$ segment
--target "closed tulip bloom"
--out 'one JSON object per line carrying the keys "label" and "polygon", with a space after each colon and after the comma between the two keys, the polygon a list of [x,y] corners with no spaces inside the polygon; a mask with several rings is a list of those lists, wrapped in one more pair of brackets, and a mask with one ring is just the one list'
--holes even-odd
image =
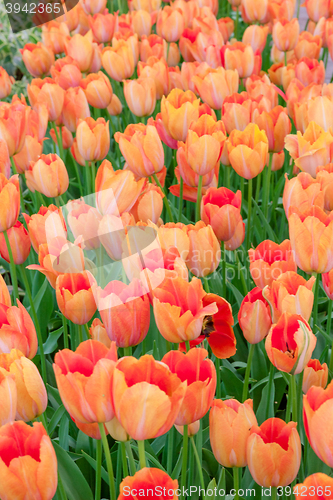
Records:
{"label": "closed tulip bloom", "polygon": [[114,94],[113,93],[110,103],[107,108],[108,113],[112,116],[118,116],[122,111],[122,106],[121,102],[118,97]]}
{"label": "closed tulip bloom", "polygon": [[76,136],[79,153],[81,154],[85,161],[100,161],[104,159],[108,152],[110,147],[110,141],[109,122],[106,122],[104,118],[99,118],[95,121],[93,118],[89,117],[84,120],[79,120],[77,127]]}
{"label": "closed tulip bloom", "polygon": [[27,91],[30,103],[33,109],[35,109],[38,113],[38,104],[45,104],[48,110],[50,121],[56,121],[60,117],[63,107],[65,92],[55,81],[50,78],[45,78],[43,79],[33,79],[27,87]]}
{"label": "closed tulip bloom", "polygon": [[319,59],[320,52],[322,45],[322,40],[319,35],[315,36],[308,32],[305,31],[300,34],[297,44],[294,48],[294,53],[298,60],[304,57],[308,57],[310,59]]}
{"label": "closed tulip bloom", "polygon": [[157,35],[153,34],[148,36],[143,35],[141,39],[140,50],[140,60],[143,62],[147,62],[150,57],[155,57],[158,59],[164,58],[166,64],[170,67],[176,66],[179,63],[180,57],[178,46],[176,43],[169,43],[169,53],[168,50],[168,43],[162,38]]}
{"label": "closed tulip bloom", "polygon": [[140,78],[137,80],[126,80],[124,83],[124,95],[128,106],[134,115],[140,117],[146,116],[152,114],[155,108],[156,102],[156,86],[154,80],[151,78]]}
{"label": "closed tulip bloom", "polygon": [[1,275],[0,276],[0,303],[5,305],[8,307],[12,306],[11,305],[11,300],[9,291],[7,286],[6,283]]}
{"label": "closed tulip bloom", "polygon": [[241,42],[236,42],[232,45],[227,45],[222,48],[222,50],[224,57],[224,65],[226,70],[237,70],[240,78],[244,78],[248,77],[253,74],[254,66],[254,53],[251,45],[246,45]]}
{"label": "closed tulip bloom", "polygon": [[159,59],[154,56],[150,56],[152,57],[148,57],[147,62],[139,61],[137,68],[138,76],[141,78],[151,78],[155,81],[156,89],[156,98],[157,100],[161,99],[164,95],[168,95],[170,88],[170,82],[169,69],[167,64],[164,58]]}
{"label": "closed tulip bloom", "polygon": [[54,62],[54,54],[52,50],[41,42],[36,43],[38,44],[29,43],[25,45],[23,49],[20,49],[22,56],[23,61],[29,73],[34,77],[38,78],[44,76],[48,74],[52,65]]}
{"label": "closed tulip bloom", "polygon": [[58,306],[64,316],[75,324],[82,325],[87,324],[95,313],[97,308],[94,297],[95,289],[97,284],[92,274],[87,271],[83,271],[82,273],[64,273],[57,277],[56,284],[56,295]]}
{"label": "closed tulip bloom", "polygon": [[243,19],[247,23],[252,23],[258,21],[263,24],[267,18],[268,4],[268,0],[241,0],[241,11]]}
{"label": "closed tulip bloom", "polygon": [[56,21],[51,21],[48,23],[42,25],[42,38],[43,44],[51,49],[54,54],[60,54],[64,52],[65,42],[66,37],[70,35],[70,32],[67,25],[64,23],[59,23]]}
{"label": "closed tulip bloom", "polygon": [[164,491],[163,496],[164,500],[177,500],[178,496],[176,492],[178,489],[178,480],[172,480],[170,476],[165,472],[156,468],[146,468],[146,467],[136,472],[134,476],[128,476],[120,483],[120,494],[117,500],[124,500],[127,498],[134,500],[137,498],[137,491],[143,493],[145,497],[149,496],[151,491]]}
{"label": "closed tulip bloom", "polygon": [[324,200],[323,208],[329,212],[333,209],[333,164],[331,163],[324,166],[317,168],[317,174],[316,179],[320,185],[322,192]]}
{"label": "closed tulip bloom", "polygon": [[297,43],[300,29],[298,19],[294,17],[289,23],[288,19],[283,18],[274,20],[272,35],[275,46],[281,51],[286,52],[294,49]]}
{"label": "closed tulip bloom", "polygon": [[63,194],[67,191],[69,184],[69,179],[67,170],[65,165],[59,156],[55,154],[50,154],[46,155],[41,155],[37,162],[31,162],[28,170],[25,171],[25,175],[28,188],[33,192],[37,191],[48,197],[56,197]]}
{"label": "closed tulip bloom", "polygon": [[235,232],[231,239],[225,242],[225,249],[231,251],[238,249],[243,243],[245,238],[245,224],[242,219],[238,224],[236,228]]}
{"label": "closed tulip bloom", "polygon": [[149,183],[146,189],[141,193],[131,211],[134,217],[136,222],[140,222],[139,221],[147,223],[150,221],[156,224],[158,223],[163,209],[163,202],[164,194],[159,187]]}
{"label": "closed tulip bloom", "polygon": [[170,6],[165,6],[159,13],[157,18],[156,27],[156,31],[158,35],[162,37],[168,42],[177,42],[185,29],[185,25],[182,11],[180,9],[174,8]]}
{"label": "closed tulip bloom", "polygon": [[157,131],[153,125],[147,125],[141,124],[136,127],[128,126],[123,133],[117,132],[114,137],[119,146],[120,150],[126,161],[130,170],[139,177],[148,177],[161,171],[164,166],[164,152],[162,143]]}
{"label": "closed tulip bloom", "polygon": [[[62,126],[61,129],[61,133],[62,143],[63,149],[69,149],[72,147],[73,141],[73,136],[70,130],[64,126]],[[54,129],[51,129],[50,132],[51,137],[55,144],[57,144],[57,138]],[[60,127],[56,127],[57,129],[58,137],[60,137]]]}
{"label": "closed tulip bloom", "polygon": [[220,244],[211,226],[205,224],[202,220],[193,225],[187,226],[187,232],[190,242],[189,252],[186,261],[186,263],[190,271],[197,277],[204,277],[214,272],[217,268],[221,259],[221,255]]}
{"label": "closed tulip bloom", "polygon": [[2,404],[0,411],[0,427],[10,422],[14,421],[16,417],[17,401],[17,390],[14,377],[0,367],[0,395]]}
{"label": "closed tulip bloom", "polygon": [[98,228],[102,217],[97,209],[87,204],[82,200],[75,201],[67,202],[66,208],[68,212],[67,220],[75,239],[81,238],[84,243],[85,248],[88,250],[99,247],[100,245],[98,234]]}
{"label": "closed tulip bloom", "polygon": [[254,53],[255,55],[258,51],[261,55],[265,47],[267,39],[268,33],[268,28],[266,27],[255,25],[251,25],[245,29],[242,40],[243,43],[252,47]]}
{"label": "closed tulip bloom", "polygon": [[276,323],[283,313],[297,314],[301,316],[307,321],[309,321],[311,314],[313,305],[314,295],[312,291],[315,281],[315,277],[311,277],[308,281],[293,271],[289,271],[282,274],[268,286],[266,286],[263,291],[263,295],[271,307],[272,319],[273,323]]}
{"label": "closed tulip bloom", "polygon": [[293,255],[291,245],[289,240],[285,240],[279,245],[269,240],[265,240],[258,245],[256,249],[249,249],[250,269],[251,276],[256,285],[262,289],[267,285],[271,285],[273,281],[277,279],[281,274],[290,271],[297,271],[297,267]]}
{"label": "closed tulip bloom", "polygon": [[10,176],[11,165],[10,160],[7,144],[4,140],[0,139],[0,173],[3,174],[7,180]]}
{"label": "closed tulip bloom", "polygon": [[277,323],[272,325],[265,342],[265,346],[268,357],[272,363],[278,370],[295,375],[302,372],[311,358],[312,353],[316,345],[317,340],[310,327],[303,317],[295,314],[283,313],[280,317]]}
{"label": "closed tulip bloom", "polygon": [[247,458],[246,453],[247,441],[250,435],[251,426],[257,425],[257,420],[253,410],[253,401],[250,399],[246,400],[243,404],[235,399],[228,399],[224,401],[215,398],[212,404],[209,419],[210,441],[215,458],[223,467],[245,467],[247,464]]}
{"label": "closed tulip bloom", "polygon": [[268,112],[264,111],[261,113],[256,114],[254,121],[263,132],[264,130],[268,139],[269,149],[270,152],[281,152],[284,148],[284,144],[285,138],[291,131],[291,122],[288,116],[287,110],[281,106],[277,106]]}
{"label": "closed tulip bloom", "polygon": [[21,151],[24,145],[26,134],[28,110],[27,106],[18,101],[11,104],[4,104],[0,108],[0,140],[6,141],[9,156],[11,157],[15,154]]}
{"label": "closed tulip bloom", "polygon": [[202,418],[208,411],[213,401],[216,387],[216,371],[213,362],[209,359],[205,359],[208,355],[206,349],[199,348],[195,349],[191,349],[185,354],[179,351],[170,351],[162,358],[162,362],[170,368],[171,372],[176,374],[182,382],[188,381],[185,396],[177,417],[175,423],[177,425],[189,425]]}
{"label": "closed tulip bloom", "polygon": [[316,205],[323,209],[324,207],[324,195],[320,183],[309,174],[305,172],[301,172],[295,177],[289,180],[287,174],[285,174],[285,185],[283,195],[283,204],[286,216],[289,218],[290,207],[295,206],[302,212],[309,209],[312,205]]}
{"label": "closed tulip bloom", "polygon": [[14,348],[7,353],[0,354],[0,373],[11,375],[14,379],[17,392],[17,399],[16,418],[27,422],[31,421],[46,411],[47,403],[47,394],[45,386],[37,368],[33,362],[25,357],[19,349]]}
{"label": "closed tulip bloom", "polygon": [[235,93],[225,98],[221,112],[222,116],[222,120],[225,125],[227,133],[230,135],[233,130],[243,131],[249,123],[253,123],[256,117],[263,112],[269,112],[271,109],[271,102],[263,96],[253,99],[252,100],[247,92],[241,92],[240,94]]}
{"label": "closed tulip bloom", "polygon": [[[17,265],[23,264],[26,260],[30,252],[31,245],[29,236],[27,231],[24,226],[21,222],[17,221],[14,226],[9,229],[7,233],[12,253],[14,264]],[[2,258],[8,262],[10,262],[10,259],[6,242],[5,238],[3,233],[0,233],[0,253]]]}
{"label": "closed tulip bloom", "polygon": [[97,303],[100,314],[107,333],[110,339],[115,342],[118,347],[127,347],[136,345],[143,341],[147,334],[150,322],[150,306],[148,297],[140,284],[139,280],[135,279],[128,285],[116,280],[110,282],[104,289],[98,288],[97,293]]}
{"label": "closed tulip bloom", "polygon": [[101,423],[109,421],[113,418],[114,414],[111,402],[111,381],[117,356],[116,346],[113,342],[109,349],[102,343],[95,340],[88,340],[81,343],[78,347],[75,352],[68,349],[61,350],[55,355],[53,367],[60,396],[67,411],[78,421],[84,423],[93,423],[97,422]]}
{"label": "closed tulip bloom", "polygon": [[282,420],[278,418],[270,418],[264,422],[260,427],[253,425],[250,431],[250,435],[247,442],[247,461],[250,472],[255,482],[265,488],[289,485],[296,477],[300,466],[301,458],[301,444],[299,435],[296,428],[297,422],[292,422],[286,423]]}
{"label": "closed tulip bloom", "polygon": [[19,213],[20,209],[20,191],[18,175],[14,175],[7,180],[5,176],[0,172],[0,233],[4,232],[14,226],[18,218]]}
{"label": "closed tulip bloom", "polygon": [[293,491],[295,498],[299,498],[302,496],[307,500],[314,499],[312,500],[330,499],[332,494],[333,488],[333,479],[329,476],[323,473],[315,473],[305,478],[304,482],[294,485]]}
{"label": "closed tulip bloom", "polygon": [[135,65],[133,54],[128,44],[124,40],[120,40],[115,48],[113,47],[107,47],[103,49],[102,56],[102,63],[104,68],[109,76],[113,79],[119,82],[123,80],[131,77],[134,73]]}
{"label": "closed tulip bloom", "polygon": [[112,87],[108,77],[101,71],[96,74],[91,73],[84,79],[80,81],[80,86],[84,91],[88,102],[92,107],[100,109],[104,109],[108,107],[111,101],[113,93]]}
{"label": "closed tulip bloom", "polygon": [[[12,157],[16,167],[17,173],[24,173],[24,171],[28,169],[31,161],[36,162],[42,153],[43,147],[43,143],[38,141],[38,139],[29,135],[26,135],[24,145],[20,152],[16,154]],[[52,128],[50,133],[54,132]]]}
{"label": "closed tulip bloom", "polygon": [[265,132],[260,130],[256,124],[249,124],[243,131],[233,130],[228,141],[228,148],[229,158],[231,165],[238,174],[246,179],[251,179],[257,176],[263,169],[266,163],[268,151],[268,140]]}
{"label": "closed tulip bloom", "polygon": [[89,331],[90,337],[94,340],[98,341],[102,343],[109,349],[111,345],[111,341],[108,336],[106,332],[106,330],[103,324],[99,318],[95,318],[92,322]]}
{"label": "closed tulip bloom", "polygon": [[333,400],[333,382],[332,380],[326,389],[313,385],[303,397],[303,419],[306,435],[313,450],[322,461],[330,467],[333,467],[332,438],[332,420],[330,416],[332,412]]}
{"label": "closed tulip bloom", "polygon": [[316,23],[323,17],[328,19],[329,15],[330,5],[330,0],[305,0],[305,2],[304,2],[309,18]]}
{"label": "closed tulip bloom", "polygon": [[94,39],[97,43],[104,43],[111,42],[113,36],[117,18],[116,14],[112,14],[107,11],[96,13],[88,18],[90,28],[92,31]]}
{"label": "closed tulip bloom", "polygon": [[93,55],[92,32],[88,31],[84,36],[78,33],[66,40],[65,45],[65,51],[66,55],[72,57],[77,63],[81,72],[87,72],[91,65],[93,59]]}
{"label": "closed tulip bloom", "polygon": [[66,90],[71,87],[77,87],[82,79],[82,75],[80,70],[79,65],[72,57],[68,56],[56,60],[55,63],[51,68],[51,75],[54,80],[62,89]]}
{"label": "closed tulip bloom", "polygon": [[161,115],[164,126],[171,137],[176,140],[185,142],[189,126],[191,123],[199,118],[199,107],[200,101],[193,92],[189,91],[185,92],[179,89],[173,89],[170,93],[167,98],[162,97],[161,106]]}
{"label": "closed tulip bloom", "polygon": [[14,78],[9,76],[7,72],[4,68],[0,66],[0,99],[4,99],[5,98],[11,94],[12,86],[14,82]]}
{"label": "closed tulip bloom", "polygon": [[291,245],[294,253],[297,266],[305,272],[310,273],[328,273],[333,267],[333,218],[325,214],[325,212],[318,207],[314,206],[307,211],[300,213],[292,213],[289,217],[289,229]]}
{"label": "closed tulip bloom", "polygon": [[57,458],[50,439],[42,424],[38,422],[34,422],[32,426],[20,421],[7,424],[0,428],[0,495],[3,500],[12,500],[19,497],[24,498],[34,497],[43,500],[51,500],[56,493],[57,487]]}
{"label": "closed tulip bloom", "polygon": [[[60,209],[54,205],[49,205],[47,208],[42,205],[37,213],[30,216],[27,214],[23,214],[28,231],[31,243],[35,251],[38,253],[39,244],[45,244],[49,240],[58,236],[66,237],[67,231],[65,223]],[[46,221],[52,214],[52,216],[49,222]]]}
{"label": "closed tulip bloom", "polygon": [[251,344],[257,344],[266,337],[271,327],[272,323],[271,315],[269,305],[263,296],[261,288],[256,287],[245,296],[239,309],[238,318],[239,325],[246,340]]}
{"label": "closed tulip bloom", "polygon": [[322,282],[325,292],[329,299],[333,300],[333,268],[331,271],[322,274]]}
{"label": "closed tulip bloom", "polygon": [[28,358],[32,359],[36,354],[38,345],[35,327],[31,318],[23,305],[17,300],[17,306],[8,306],[0,302],[0,353],[9,353],[13,349],[18,349]]}
{"label": "closed tulip bloom", "polygon": [[238,190],[236,194],[226,188],[222,187],[220,188],[209,188],[202,199],[201,210],[201,218],[205,224],[210,224],[219,241],[227,241],[231,239],[234,234],[239,223],[242,219],[240,212],[241,206],[241,192]]}
{"label": "closed tulip bloom", "polygon": [[62,114],[62,119],[64,124],[70,132],[76,132],[78,121],[80,119],[84,119],[90,117],[90,111],[88,101],[83,89],[79,87],[70,88],[66,91],[64,100],[64,104]]}
{"label": "closed tulip bloom", "polygon": [[321,387],[325,389],[328,379],[328,367],[326,363],[321,364],[318,359],[310,359],[307,365],[304,369],[304,373],[303,377],[302,388],[303,393],[306,394],[312,386]]}
{"label": "closed tulip bloom", "polygon": [[318,61],[315,59],[309,59],[308,57],[304,57],[298,61],[295,67],[295,75],[298,80],[300,80],[303,85],[307,86],[313,83],[318,84],[323,84],[325,80],[325,67],[323,61]]}
{"label": "closed tulip bloom", "polygon": [[106,0],[82,0],[81,4],[84,11],[87,15],[93,15],[97,13],[104,12],[104,11],[106,7]]}
{"label": "closed tulip bloom", "polygon": [[154,359],[151,355],[146,355],[138,359],[131,356],[124,357],[117,362],[113,375],[112,396],[115,414],[124,429],[133,439],[140,440],[155,438],[168,432],[173,425],[179,413],[186,392],[187,382],[182,382],[176,374],[172,373],[168,366]]}
{"label": "closed tulip bloom", "polygon": [[227,71],[223,68],[219,68],[214,70],[208,68],[207,72],[198,74],[192,77],[192,81],[194,84],[201,99],[210,106],[213,110],[221,109],[224,99],[228,96],[238,91],[239,81],[239,73],[235,70],[229,70]]}

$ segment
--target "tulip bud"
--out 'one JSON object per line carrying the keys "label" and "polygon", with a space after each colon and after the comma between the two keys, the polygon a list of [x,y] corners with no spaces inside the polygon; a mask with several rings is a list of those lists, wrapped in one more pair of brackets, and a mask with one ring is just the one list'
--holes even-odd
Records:
{"label": "tulip bud", "polygon": [[74,324],[83,325],[89,321],[95,313],[97,308],[94,297],[96,282],[93,276],[87,271],[80,273],[65,273],[59,276],[56,281],[56,296],[59,309],[67,319],[71,320]]}
{"label": "tulip bud", "polygon": [[67,191],[69,184],[69,179],[67,170],[65,165],[59,156],[55,154],[50,154],[46,155],[41,155],[39,159],[35,162],[31,162],[28,170],[25,171],[25,175],[28,188],[33,192],[37,191],[50,198],[59,196]]}
{"label": "tulip bud", "polygon": [[88,102],[85,94],[81,87],[76,87],[74,88],[70,88],[66,91],[65,96],[63,109],[62,116],[63,122],[67,129],[71,132],[76,132],[78,122],[79,118],[83,120],[90,117],[90,111]]}
{"label": "tulip bud", "polygon": [[111,100],[111,101],[107,108],[108,113],[112,116],[116,116],[121,114],[122,112],[122,106],[121,102],[118,97],[114,94],[113,93]]}
{"label": "tulip bud", "polygon": [[1,233],[9,229],[14,226],[18,218],[19,213],[20,209],[20,191],[18,175],[14,175],[7,180],[5,176],[0,172],[0,231]]}
{"label": "tulip bud", "polygon": [[263,169],[266,163],[268,151],[268,140],[265,131],[260,131],[258,126],[251,123],[243,131],[233,130],[229,136],[228,147],[229,158],[231,165],[238,174],[246,179],[251,179],[257,176]]}
{"label": "tulip bud", "polygon": [[106,332],[106,330],[103,324],[99,318],[95,318],[93,321],[89,330],[90,335],[93,340],[96,340],[102,343],[109,349],[111,345],[111,341],[108,336]]}
{"label": "tulip bud", "polygon": [[9,76],[6,70],[0,66],[0,99],[3,99],[7,97],[11,94],[12,86],[14,82],[14,78]]}
{"label": "tulip bud", "polygon": [[306,394],[312,386],[321,387],[325,389],[328,379],[328,367],[326,363],[321,364],[319,360],[315,359],[310,359],[307,365],[304,369],[304,373],[303,377],[302,388],[303,393]]}
{"label": "tulip bud", "polygon": [[104,109],[108,107],[111,101],[113,93],[112,87],[110,82],[108,78],[103,72],[99,71],[97,75],[92,73],[80,82],[81,89],[83,89],[87,99],[88,103],[93,107],[100,109]]}
{"label": "tulip bud", "polygon": [[93,56],[92,32],[88,31],[84,37],[80,34],[76,34],[65,42],[65,51],[66,55],[72,57],[77,63],[81,72],[85,72],[89,70],[92,62]]}
{"label": "tulip bud", "polygon": [[[19,265],[24,263],[28,257],[31,247],[30,238],[27,231],[23,225],[23,224],[18,221],[8,230],[7,234],[9,242],[12,252],[13,260],[15,265]],[[10,263],[10,259],[6,242],[5,238],[3,233],[0,233],[0,251],[1,257]]]}
{"label": "tulip bud", "polygon": [[51,49],[39,41],[37,44],[29,43],[25,45],[23,49],[20,49],[22,56],[23,61],[27,69],[32,76],[38,78],[44,76],[48,74],[51,67],[54,62],[54,54]]}
{"label": "tulip bud", "polygon": [[126,80],[124,83],[124,95],[128,106],[132,112],[136,116],[141,117],[152,114],[155,108],[156,102],[156,86],[154,80],[151,78],[140,78],[137,80]]}
{"label": "tulip bud", "polygon": [[218,267],[221,257],[221,253],[219,241],[215,235],[211,226],[207,226],[202,220],[193,225],[187,226],[187,231],[190,241],[190,246],[188,255],[186,261],[186,263],[190,271],[197,277],[204,277],[214,272]]}
{"label": "tulip bud", "polygon": [[119,82],[132,76],[134,71],[135,65],[133,54],[129,46],[124,40],[120,40],[116,48],[112,47],[107,47],[103,49],[102,56],[102,63],[104,68],[110,77],[115,80]]}
{"label": "tulip bud", "polygon": [[271,327],[272,322],[269,305],[263,297],[262,290],[258,287],[256,287],[247,294],[243,300],[238,315],[239,325],[245,338],[250,344],[254,344],[258,343],[266,337]]}
{"label": "tulip bud", "polygon": [[109,122],[106,122],[104,118],[99,118],[95,121],[93,118],[89,117],[84,120],[79,119],[76,134],[77,144],[79,153],[83,157],[85,161],[100,161],[104,159],[108,152],[110,147],[110,143]]}
{"label": "tulip bud", "polygon": [[156,27],[156,31],[158,35],[162,37],[168,42],[177,42],[185,29],[185,25],[183,15],[180,9],[169,7],[171,6],[167,6],[160,10],[157,18]]}

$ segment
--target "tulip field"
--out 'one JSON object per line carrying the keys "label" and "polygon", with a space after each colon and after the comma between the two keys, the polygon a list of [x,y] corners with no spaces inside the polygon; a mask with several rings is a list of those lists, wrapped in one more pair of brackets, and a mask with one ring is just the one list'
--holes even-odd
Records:
{"label": "tulip field", "polygon": [[333,52],[333,0],[259,0],[61,0],[3,1],[0,5],[0,500],[137,500],[144,498],[170,500],[333,499]]}

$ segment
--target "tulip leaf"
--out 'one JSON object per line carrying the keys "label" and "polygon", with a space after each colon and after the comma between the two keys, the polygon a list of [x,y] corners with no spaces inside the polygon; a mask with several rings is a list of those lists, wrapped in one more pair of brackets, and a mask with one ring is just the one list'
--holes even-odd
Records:
{"label": "tulip leaf", "polygon": [[[151,454],[146,451],[145,450],[146,459],[150,461],[156,467],[165,472],[167,472],[166,471],[156,458],[154,458]],[[137,454],[138,456],[138,447],[132,444],[132,448]]]}
{"label": "tulip leaf", "polygon": [[64,414],[66,410],[64,406],[62,405],[57,408],[57,409],[54,413],[48,425],[48,430],[50,437]]}
{"label": "tulip leaf", "polygon": [[62,334],[63,332],[63,327],[60,327],[60,328],[49,333],[49,335],[45,343],[43,344],[44,348],[44,354],[50,354],[54,352],[57,348],[58,347],[58,343],[57,341]]}
{"label": "tulip leaf", "polygon": [[66,493],[68,500],[93,500],[93,496],[88,484],[80,469],[70,457],[66,451],[61,448],[58,444],[53,441],[53,445],[55,450],[58,462],[58,468],[62,483]]}
{"label": "tulip leaf", "polygon": [[229,368],[223,367],[221,369],[221,378],[224,385],[226,389],[227,394],[232,395],[235,399],[242,400],[243,383]]}
{"label": "tulip leaf", "polygon": [[266,219],[262,211],[254,199],[252,199],[253,206],[254,206],[258,213],[262,223],[264,227],[268,234],[269,238],[270,239],[275,242],[279,241],[275,233],[272,229],[271,226]]}
{"label": "tulip leaf", "polygon": [[211,478],[211,476],[215,477],[217,475],[218,471],[218,463],[215,458],[213,454],[210,450],[203,448],[202,451],[202,468],[206,470],[206,471]]}
{"label": "tulip leaf", "polygon": [[[87,461],[96,472],[97,467],[96,460],[89,455],[83,450],[81,451],[82,455]],[[108,479],[108,474],[104,467],[101,467],[101,476],[104,481],[108,484],[109,480]]]}

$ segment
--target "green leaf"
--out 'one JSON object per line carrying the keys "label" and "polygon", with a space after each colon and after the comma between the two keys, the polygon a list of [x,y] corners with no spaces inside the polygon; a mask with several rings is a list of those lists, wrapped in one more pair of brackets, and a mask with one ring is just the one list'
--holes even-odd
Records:
{"label": "green leaf", "polygon": [[240,401],[242,400],[243,383],[230,369],[223,366],[221,369],[221,378],[228,394],[233,397]]}
{"label": "green leaf", "polygon": [[266,230],[270,239],[275,242],[278,240],[278,239],[275,233],[272,229],[271,225],[269,224],[260,208],[254,199],[252,199],[253,204],[256,209],[258,213],[262,223]]}
{"label": "green leaf", "polygon": [[218,471],[218,463],[215,458],[213,454],[210,450],[203,448],[202,451],[202,465],[203,469],[205,469],[210,477],[212,476],[214,477],[217,475]]}
{"label": "green leaf", "polygon": [[57,408],[57,409],[54,413],[48,425],[48,430],[50,437],[64,414],[66,410],[64,406],[62,405]]}
{"label": "green leaf", "polygon": [[60,328],[54,331],[50,332],[48,337],[45,343],[43,344],[44,348],[44,354],[50,354],[54,352],[57,348],[58,347],[58,343],[57,341],[62,334],[63,332],[63,327],[60,327]]}
{"label": "green leaf", "polygon": [[68,500],[93,500],[93,495],[85,478],[77,465],[70,457],[66,451],[61,448],[58,444],[53,441],[53,445],[57,456],[59,473],[67,496]]}
{"label": "green leaf", "polygon": [[[97,467],[96,460],[94,459],[83,450],[82,451],[82,455],[87,461],[96,472]],[[109,480],[108,478],[108,474],[104,467],[101,467],[101,476],[104,481],[108,484]]]}

